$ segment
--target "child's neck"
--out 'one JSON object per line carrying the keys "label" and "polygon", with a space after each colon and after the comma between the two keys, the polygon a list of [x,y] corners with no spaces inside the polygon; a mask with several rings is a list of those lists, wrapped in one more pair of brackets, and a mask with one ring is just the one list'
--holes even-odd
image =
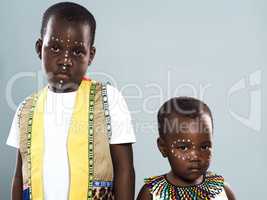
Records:
{"label": "child's neck", "polygon": [[180,177],[176,176],[172,171],[170,172],[166,175],[167,180],[172,184],[176,186],[180,186],[184,187],[188,186],[192,186],[200,184],[204,181],[204,177],[203,175],[193,181],[189,181],[185,180]]}

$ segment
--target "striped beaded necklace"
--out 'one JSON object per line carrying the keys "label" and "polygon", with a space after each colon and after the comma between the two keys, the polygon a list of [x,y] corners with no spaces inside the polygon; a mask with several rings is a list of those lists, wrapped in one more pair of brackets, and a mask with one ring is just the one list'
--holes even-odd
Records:
{"label": "striped beaded necklace", "polygon": [[200,184],[193,186],[186,186],[184,187],[176,186],[172,184],[167,181],[165,175],[153,177],[144,180],[148,188],[153,196],[153,199],[162,200],[209,200],[212,198],[214,198],[223,191],[224,181],[223,177],[217,175],[210,172],[208,172],[205,177],[204,181]]}

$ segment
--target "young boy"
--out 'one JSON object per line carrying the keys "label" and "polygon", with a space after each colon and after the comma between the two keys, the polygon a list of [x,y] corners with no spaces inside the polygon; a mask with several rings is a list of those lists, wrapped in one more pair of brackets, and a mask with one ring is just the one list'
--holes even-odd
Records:
{"label": "young boy", "polygon": [[196,99],[188,97],[177,97],[169,100],[163,104],[158,113],[159,137],[157,141],[159,149],[163,157],[167,157],[172,170],[165,175],[151,177],[145,180],[145,184],[138,195],[138,200],[204,200],[214,200],[234,200],[235,198],[229,187],[224,183],[224,179],[220,176],[207,171],[210,164],[212,151],[212,140],[213,124],[212,115],[207,105]]}
{"label": "young boy", "polygon": [[92,14],[85,8],[77,4],[64,2],[56,4],[47,9],[43,16],[40,39],[36,41],[36,51],[42,62],[42,66],[48,81],[48,86],[29,97],[20,105],[15,115],[7,142],[7,144],[18,148],[17,164],[12,189],[12,200],[18,200],[67,200],[103,199],[130,200],[134,198],[134,185],[135,179],[131,144],[135,142],[135,138],[128,109],[124,99],[116,88],[85,78],[84,76],[95,55],[94,39],[96,23]]}

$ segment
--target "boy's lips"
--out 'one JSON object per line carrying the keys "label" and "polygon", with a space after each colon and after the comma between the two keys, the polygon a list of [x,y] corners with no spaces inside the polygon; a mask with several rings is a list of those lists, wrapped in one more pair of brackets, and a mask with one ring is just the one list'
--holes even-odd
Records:
{"label": "boy's lips", "polygon": [[71,76],[67,73],[57,73],[56,76],[58,79],[69,79],[70,77]]}

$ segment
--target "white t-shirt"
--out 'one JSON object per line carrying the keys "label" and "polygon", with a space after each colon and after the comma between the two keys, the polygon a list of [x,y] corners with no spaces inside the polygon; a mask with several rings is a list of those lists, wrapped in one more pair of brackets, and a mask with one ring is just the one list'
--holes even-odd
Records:
{"label": "white t-shirt", "polygon": [[[61,93],[55,93],[49,90],[48,90],[44,116],[44,161],[43,172],[44,190],[45,200],[65,200],[68,198],[69,182],[69,171],[67,151],[67,136],[73,109],[77,92]],[[122,95],[117,89],[107,84],[107,94],[111,120],[112,133],[109,144],[134,143],[136,140],[129,111],[126,103]],[[6,144],[19,149],[19,135],[18,116],[19,108],[18,108],[14,117],[8,138]]]}

